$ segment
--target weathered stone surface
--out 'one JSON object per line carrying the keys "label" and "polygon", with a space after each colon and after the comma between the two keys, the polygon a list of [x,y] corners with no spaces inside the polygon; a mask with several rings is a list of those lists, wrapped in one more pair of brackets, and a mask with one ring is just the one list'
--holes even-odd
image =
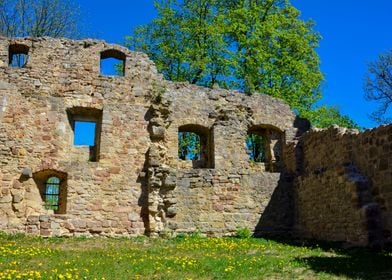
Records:
{"label": "weathered stone surface", "polygon": [[[258,94],[248,96],[236,91],[203,88],[185,83],[175,83],[164,81],[146,55],[130,51],[122,47],[95,40],[76,41],[64,39],[14,39],[0,38],[0,229],[11,232],[20,231],[44,236],[99,235],[115,236],[148,234],[155,236],[199,230],[208,235],[231,235],[239,228],[248,227],[258,234],[278,234],[290,232],[303,236],[329,240],[347,241],[363,245],[391,240],[392,218],[390,207],[392,200],[392,126],[386,126],[362,133],[334,127],[328,130],[313,129],[302,136],[309,128],[309,122],[297,118],[286,104],[269,96]],[[200,159],[178,160],[178,132],[191,130],[203,136]],[[97,144],[93,147],[73,145],[73,122],[79,118],[97,121]],[[100,74],[100,53],[107,50],[122,52],[125,57],[125,77],[108,77]],[[266,139],[265,163],[251,163],[245,143],[247,134],[259,130]],[[52,175],[61,180],[59,210],[45,209],[45,182]],[[8,67],[8,51],[10,43],[29,46],[29,59],[26,68]]]}
{"label": "weathered stone surface", "polygon": [[[300,161],[298,161],[298,148],[296,165],[292,165],[288,171],[301,170],[301,175],[294,186],[298,199],[296,203],[298,219],[296,225],[297,235],[326,240],[345,241],[359,245],[372,245],[376,246],[391,241],[392,223],[392,214],[388,205],[392,202],[390,194],[392,190],[392,173],[389,165],[392,161],[392,145],[390,137],[392,133],[392,126],[383,126],[376,129],[366,131],[362,133],[337,127],[332,127],[326,130],[315,130],[305,133],[297,145],[300,149]],[[290,162],[295,159],[295,151],[291,150]]]}

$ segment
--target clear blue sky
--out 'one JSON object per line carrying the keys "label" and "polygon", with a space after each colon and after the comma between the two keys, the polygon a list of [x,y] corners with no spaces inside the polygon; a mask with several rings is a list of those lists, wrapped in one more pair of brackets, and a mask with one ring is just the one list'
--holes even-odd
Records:
{"label": "clear blue sky", "polygon": [[[291,0],[292,4],[301,11],[303,19],[313,19],[316,23],[315,30],[319,32],[323,38],[318,50],[321,60],[321,67],[326,80],[323,86],[323,93],[324,97],[320,104],[337,105],[343,114],[349,115],[353,119],[362,127],[372,127],[377,125],[367,117],[374,109],[376,105],[365,100],[363,96],[363,80],[367,67],[367,63],[376,59],[378,54],[392,48],[392,0]],[[126,0],[114,0],[110,1],[96,0],[78,0],[86,22],[89,27],[89,35],[113,43],[122,43],[124,36],[129,35],[134,27],[151,21],[156,15],[153,5],[153,0],[132,1]]]}
{"label": "clear blue sky", "polygon": [[95,136],[96,124],[95,122],[79,121],[75,121],[74,128],[74,145],[77,146],[94,146],[95,144]]}

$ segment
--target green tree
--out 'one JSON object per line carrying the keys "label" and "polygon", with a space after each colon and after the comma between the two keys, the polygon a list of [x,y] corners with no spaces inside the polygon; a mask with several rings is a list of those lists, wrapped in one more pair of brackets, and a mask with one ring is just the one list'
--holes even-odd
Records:
{"label": "green tree", "polygon": [[337,107],[320,106],[315,109],[307,112],[302,115],[306,118],[313,124],[311,125],[321,128],[326,128],[333,125],[337,125],[341,127],[361,129],[354,121],[347,116],[341,114]]}
{"label": "green tree", "polygon": [[178,148],[178,158],[184,160],[200,160],[200,136],[197,134],[193,132],[180,132],[178,136],[179,145]]}
{"label": "green tree", "polygon": [[38,37],[46,36],[55,37],[78,37],[79,25],[79,10],[74,1],[70,0],[0,0],[0,35],[8,37],[27,37],[25,36]]}
{"label": "green tree", "polygon": [[300,114],[309,110],[316,101],[321,98],[320,85],[323,78],[319,68],[319,59],[315,50],[320,38],[319,34],[313,31],[313,23],[303,21],[299,19],[300,12],[287,1],[265,0],[238,0],[226,2],[227,21],[227,30],[234,49],[231,63],[235,68],[234,74],[239,83],[242,90],[248,93],[259,92],[283,99],[291,105]]}
{"label": "green tree", "polygon": [[370,63],[368,67],[368,72],[366,76],[364,90],[365,88],[365,96],[368,100],[378,102],[379,107],[376,111],[371,114],[372,119],[379,123],[392,123],[392,49],[390,51],[384,54],[379,55],[378,60]]}
{"label": "green tree", "polygon": [[[168,0],[161,0],[154,2],[159,15],[151,23],[135,28],[133,36],[126,37],[126,46],[135,50],[145,52],[155,62],[158,69],[167,79],[174,81],[187,81],[191,83],[209,87],[216,85],[225,88],[238,89],[250,94],[258,92],[270,95],[285,100],[299,116],[314,116],[313,111],[316,103],[321,97],[321,84],[323,77],[319,65],[319,59],[316,50],[321,36],[313,30],[313,22],[301,20],[299,11],[292,6],[288,0],[229,0],[225,1],[211,0]],[[338,110],[330,108],[331,113],[339,114]],[[325,113],[325,107],[315,111]]]}
{"label": "green tree", "polygon": [[155,5],[158,12],[158,17],[149,24],[139,27],[135,30],[134,35],[127,37],[127,46],[133,49],[147,53],[156,64],[160,72],[164,74],[165,78],[174,81],[189,81],[190,83],[208,86],[212,86],[217,83],[224,85],[224,79],[228,74],[228,64],[226,59],[228,51],[223,30],[224,26],[223,19],[223,15],[217,14],[216,10],[218,1],[212,0],[203,0],[193,1],[185,0],[180,4],[176,1],[156,1]]}
{"label": "green tree", "polygon": [[249,134],[246,139],[246,145],[247,149],[249,152],[249,157],[251,161],[256,162],[264,162],[265,160],[265,151],[264,146],[265,148],[265,140],[262,136],[255,134]]}

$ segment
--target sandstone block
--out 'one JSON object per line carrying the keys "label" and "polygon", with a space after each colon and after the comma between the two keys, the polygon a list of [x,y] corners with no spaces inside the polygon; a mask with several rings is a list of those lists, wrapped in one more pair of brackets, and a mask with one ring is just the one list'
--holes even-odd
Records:
{"label": "sandstone block", "polygon": [[152,126],[152,127],[151,131],[152,130],[151,134],[150,134],[152,138],[157,139],[164,139],[165,135],[165,128],[161,126]]}
{"label": "sandstone block", "polygon": [[129,221],[134,222],[139,221],[140,219],[140,214],[136,213],[137,212],[133,212],[129,214],[128,217]]}
{"label": "sandstone block", "polygon": [[40,223],[41,222],[48,222],[49,220],[49,216],[45,215],[43,215],[39,216]]}

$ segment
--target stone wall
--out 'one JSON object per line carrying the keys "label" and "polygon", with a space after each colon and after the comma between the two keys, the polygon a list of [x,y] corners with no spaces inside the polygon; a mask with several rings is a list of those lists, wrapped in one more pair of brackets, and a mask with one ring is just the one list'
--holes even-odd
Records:
{"label": "stone wall", "polygon": [[[283,142],[293,140],[298,130],[294,127],[295,118],[288,106],[273,98],[262,95],[247,96],[241,93],[216,89],[208,89],[186,84],[168,83],[165,90],[151,108],[151,137],[153,142],[149,152],[149,205],[151,234],[157,234],[163,230],[181,232],[188,232],[197,230],[210,235],[233,235],[237,229],[246,227],[256,231],[277,231],[288,230],[293,220],[288,218],[268,222],[266,217],[263,226],[257,226],[269,204],[272,195],[279,185],[281,173],[269,170],[266,163],[255,163],[250,161],[245,142],[249,130],[253,127],[269,128],[281,135],[280,145],[283,150]],[[194,162],[178,160],[178,133],[181,127],[189,127],[189,125],[205,130],[210,136],[209,158],[213,160],[212,167],[194,168]],[[288,201],[287,195],[280,200]],[[276,207],[274,212],[281,212]]]}
{"label": "stone wall", "polygon": [[[391,202],[392,198],[392,126],[386,126],[359,134],[355,131],[336,128],[308,131],[310,123],[296,117],[287,104],[266,95],[256,94],[249,96],[239,92],[216,88],[210,89],[187,84],[165,81],[145,54],[130,51],[122,47],[95,40],[40,39],[22,38],[18,39],[0,38],[0,230],[8,232],[23,232],[45,236],[99,235],[113,236],[166,235],[196,231],[215,236],[233,235],[238,228],[249,228],[257,235],[295,233],[302,237],[351,242],[359,245],[380,244],[391,240],[392,222]],[[197,132],[201,138],[201,152],[199,157],[192,160],[179,159],[179,132]],[[96,125],[95,142],[92,147],[73,145],[76,120],[94,121]],[[254,133],[264,138],[265,162],[251,162],[245,142],[247,135]],[[125,76],[107,76],[100,74],[100,60],[107,57],[119,58],[125,62]],[[49,178],[54,176],[59,180],[60,201],[58,210],[51,210],[46,203]],[[10,67],[10,51],[28,51],[28,61],[24,67]]]}
{"label": "stone wall", "polygon": [[[25,231],[26,227],[30,228],[36,216],[53,216],[53,211],[45,209],[39,185],[50,174],[66,173],[66,215],[71,234],[83,233],[124,234],[138,235],[145,233],[145,221],[141,207],[147,200],[143,188],[145,179],[140,176],[146,159],[145,155],[151,143],[147,129],[148,123],[145,116],[149,106],[149,97],[153,91],[153,86],[158,77],[154,66],[144,54],[131,52],[118,46],[110,45],[100,41],[76,41],[44,39],[0,39],[0,150],[1,156],[0,187],[0,228],[9,231]],[[73,145],[73,132],[69,114],[75,108],[80,111],[80,108],[95,109],[102,112],[99,162],[89,162],[89,147],[77,147]],[[100,75],[100,52],[107,49],[116,49],[126,54],[126,66],[125,77],[107,77]],[[29,60],[25,68],[8,67],[8,47],[15,43],[29,46]],[[31,170],[31,176],[21,176],[24,169]],[[41,225],[41,234],[45,235],[48,231]]]}
{"label": "stone wall", "polygon": [[[47,236],[56,235],[135,235],[148,234],[152,235],[199,230],[210,235],[231,235],[239,226],[254,229],[259,223],[269,229],[289,227],[291,221],[286,215],[282,224],[268,222],[260,223],[261,218],[268,206],[272,195],[279,186],[281,155],[283,144],[296,136],[295,117],[286,104],[267,96],[255,95],[250,97],[238,92],[205,88],[164,81],[151,61],[143,54],[130,51],[121,47],[94,40],[75,41],[63,39],[39,38],[12,39],[0,38],[0,229],[9,232],[25,232]],[[186,126],[204,130],[208,137],[208,166],[178,159],[178,138],[179,128]],[[246,135],[251,126],[270,132],[270,155],[270,161],[265,163],[250,163],[245,144]],[[80,118],[96,120],[98,140],[94,148],[73,145],[75,119]],[[51,175],[60,178],[61,205],[58,212],[46,208],[44,202],[46,182]],[[111,55],[125,58],[125,77],[100,75],[100,57]],[[29,55],[27,64],[21,68],[9,66],[9,46],[24,46]]]}
{"label": "stone wall", "polygon": [[324,130],[314,129],[304,134],[297,145],[291,144],[287,149],[291,155],[285,158],[289,161],[288,172],[299,174],[295,183],[297,216],[296,229],[299,235],[323,240],[344,241],[359,245],[377,245],[391,241],[391,228],[392,156],[392,126],[384,126],[361,133],[357,131],[334,127]]}

